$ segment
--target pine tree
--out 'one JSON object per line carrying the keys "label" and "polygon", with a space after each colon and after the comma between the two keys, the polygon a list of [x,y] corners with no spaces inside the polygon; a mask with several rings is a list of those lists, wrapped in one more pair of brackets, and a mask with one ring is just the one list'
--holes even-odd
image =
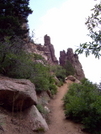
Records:
{"label": "pine tree", "polygon": [[16,35],[17,36],[24,37],[25,35],[28,31],[28,27],[24,28],[23,27],[22,28],[23,24],[27,23],[28,20],[27,19],[28,15],[32,13],[32,10],[28,7],[29,3],[29,0],[0,0],[0,39],[2,39],[6,36],[10,36],[12,37]]}

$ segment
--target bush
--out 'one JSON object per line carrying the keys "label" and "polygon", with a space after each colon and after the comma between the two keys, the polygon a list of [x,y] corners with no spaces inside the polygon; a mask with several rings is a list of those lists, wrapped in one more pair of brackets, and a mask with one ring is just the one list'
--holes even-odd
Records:
{"label": "bush", "polygon": [[[24,42],[22,40],[17,37],[13,38],[13,39],[9,37],[5,37],[5,40],[0,42],[0,72],[1,74],[6,75],[12,77],[19,77],[15,75],[17,75],[17,73],[21,74],[20,73],[22,72],[20,70],[19,67],[21,68],[22,66],[24,71],[24,67],[28,67],[26,69],[29,67],[24,65],[26,64],[27,66],[29,63],[29,56],[27,55],[26,54],[23,50],[22,52],[22,48],[24,44]],[[16,71],[20,71],[21,72],[18,72]]]}
{"label": "bush", "polygon": [[33,55],[35,60],[43,60],[44,61],[45,60],[41,55],[34,53]]}
{"label": "bush", "polygon": [[43,114],[47,114],[47,112],[43,106],[44,105],[38,104],[36,106],[39,112]]}
{"label": "bush", "polygon": [[86,130],[91,133],[97,134],[101,134],[101,96],[97,96],[95,102],[94,101],[91,105],[90,103],[90,108],[89,115],[82,120],[84,121],[82,121],[84,125],[85,130]]}
{"label": "bush", "polygon": [[50,84],[49,89],[51,91],[52,95],[56,94],[57,93],[57,89],[56,85],[52,84]]}
{"label": "bush", "polygon": [[66,71],[62,66],[56,65],[55,66],[51,66],[51,70],[54,74],[59,80],[62,86],[63,82],[65,82],[66,72]]}
{"label": "bush", "polygon": [[66,76],[73,75],[75,74],[75,70],[71,63],[69,63],[71,62],[67,60],[65,63],[64,67],[66,71]]}
{"label": "bush", "polygon": [[[33,64],[31,60],[30,55],[29,55],[24,52],[23,51],[20,55],[16,55],[16,56],[11,59],[13,60],[9,59],[8,60],[9,64],[10,63],[9,67],[8,64],[5,64],[6,65],[5,68],[6,75],[10,77],[17,78],[22,78],[29,79],[31,75],[31,71],[33,70]],[[3,62],[6,63],[6,60]],[[4,64],[2,65],[4,66]],[[11,62],[12,61],[14,62]]]}
{"label": "bush", "polygon": [[55,80],[54,79],[52,75],[50,74],[48,66],[44,66],[43,64],[39,63],[35,63],[33,73],[31,77],[31,81],[35,84],[36,88],[36,91],[39,93],[44,90],[44,91],[49,90],[50,90],[50,85],[54,85]]}
{"label": "bush", "polygon": [[69,87],[69,91],[68,92],[63,99],[64,101],[64,107],[66,119],[67,118],[71,119],[77,122],[83,123],[84,127],[85,130],[93,134],[100,134],[101,132],[101,101],[101,95],[99,93],[97,86],[91,82],[90,82],[86,79],[82,81],[82,84],[73,84]]}
{"label": "bush", "polygon": [[37,93],[41,93],[43,91],[49,90],[49,80],[45,77],[40,74],[38,74],[38,75],[32,78],[31,79],[31,80],[35,85]]}

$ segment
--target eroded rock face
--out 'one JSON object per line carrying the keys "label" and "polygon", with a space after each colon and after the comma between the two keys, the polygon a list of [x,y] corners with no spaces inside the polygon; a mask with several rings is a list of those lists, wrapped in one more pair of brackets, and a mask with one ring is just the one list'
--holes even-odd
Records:
{"label": "eroded rock face", "polygon": [[27,111],[27,118],[30,122],[31,128],[33,131],[47,131],[49,129],[47,124],[45,120],[35,106],[30,107]]}
{"label": "eroded rock face", "polygon": [[16,110],[14,111],[24,110],[28,108],[33,105],[36,105],[37,103],[37,97],[36,95],[35,88],[34,84],[29,81],[30,80],[20,79],[7,79],[9,80],[4,79],[0,79],[0,105],[8,110]]}
{"label": "eroded rock face", "polygon": [[69,61],[71,63],[75,70],[75,77],[79,80],[83,79],[84,77],[85,79],[84,71],[83,71],[81,63],[79,62],[78,55],[73,53],[73,49],[72,48],[68,48],[66,53],[63,49],[63,51],[60,51],[60,60],[59,58],[60,62],[60,65],[63,66],[65,65],[66,61]]}

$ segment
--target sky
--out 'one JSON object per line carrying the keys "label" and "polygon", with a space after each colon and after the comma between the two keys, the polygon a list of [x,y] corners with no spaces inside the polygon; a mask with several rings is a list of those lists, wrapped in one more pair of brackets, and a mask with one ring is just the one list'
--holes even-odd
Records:
{"label": "sky", "polygon": [[[68,48],[73,48],[74,52],[79,47],[80,43],[84,43],[91,40],[88,36],[89,32],[85,24],[87,17],[91,14],[91,10],[89,9],[92,9],[97,2],[98,4],[100,0],[30,0],[30,7],[33,11],[33,14],[29,15],[28,20],[30,22],[28,22],[30,30],[30,33],[31,37],[33,32],[34,34],[34,39],[35,43],[42,43],[40,44],[44,45],[44,35],[46,35],[46,34],[51,37],[51,44],[53,44],[55,49],[55,54],[58,59],[59,59],[60,51],[65,50],[66,52]],[[91,56],[86,58],[84,54],[80,55],[79,54],[79,59],[82,65],[86,78],[87,78],[94,83],[98,83],[101,82],[101,58],[99,59],[95,59],[95,57],[91,55]]]}

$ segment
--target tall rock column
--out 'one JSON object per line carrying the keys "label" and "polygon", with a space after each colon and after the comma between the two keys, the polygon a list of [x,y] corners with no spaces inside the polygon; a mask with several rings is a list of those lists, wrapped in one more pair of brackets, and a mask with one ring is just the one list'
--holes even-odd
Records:
{"label": "tall rock column", "polygon": [[58,64],[58,61],[56,57],[55,56],[55,52],[54,47],[51,43],[50,37],[46,35],[45,34],[44,39],[45,52],[45,56],[46,54],[48,58],[48,62],[51,64]]}
{"label": "tall rock column", "polygon": [[60,60],[60,65],[63,66],[65,65],[66,55],[65,51],[63,50],[64,51],[60,51],[60,55],[59,62]]}

